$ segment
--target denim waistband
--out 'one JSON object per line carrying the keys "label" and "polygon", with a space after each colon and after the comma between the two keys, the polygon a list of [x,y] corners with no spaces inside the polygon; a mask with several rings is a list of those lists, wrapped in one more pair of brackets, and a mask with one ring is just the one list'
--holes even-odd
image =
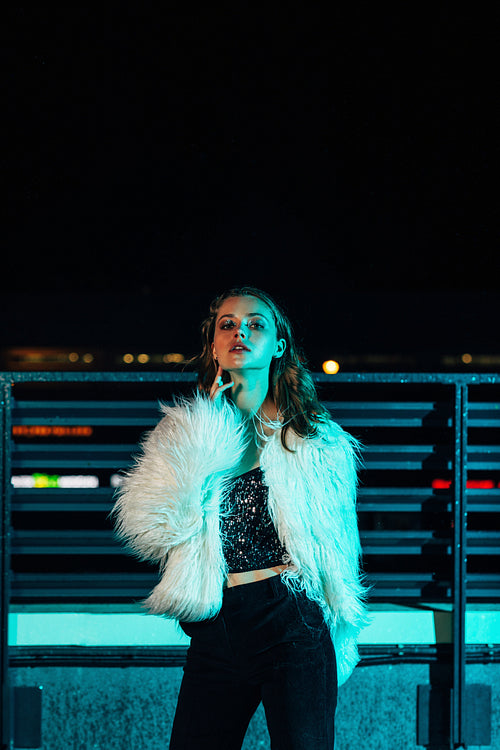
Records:
{"label": "denim waistband", "polygon": [[281,578],[281,574],[277,574],[261,580],[238,585],[226,588],[223,593],[223,603],[230,602],[235,599],[239,599],[243,597],[255,597],[259,598],[271,595],[272,596],[281,593],[286,587]]}

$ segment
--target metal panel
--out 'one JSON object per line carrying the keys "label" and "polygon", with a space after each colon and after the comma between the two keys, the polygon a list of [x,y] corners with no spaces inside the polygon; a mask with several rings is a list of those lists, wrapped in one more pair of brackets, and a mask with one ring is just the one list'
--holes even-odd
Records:
{"label": "metal panel", "polygon": [[[358,506],[365,564],[375,600],[399,602],[416,601],[450,603],[453,611],[450,742],[461,743],[467,738],[464,706],[466,654],[464,624],[466,598],[500,602],[500,530],[496,522],[500,509],[500,442],[496,428],[500,425],[499,374],[359,373],[331,376],[316,372],[312,377],[325,393],[324,402],[339,423],[362,439],[364,460]],[[107,485],[94,489],[44,488],[10,490],[10,469],[20,473],[43,469],[46,473],[93,472],[105,483],[113,473],[129,465],[140,435],[157,421],[161,413],[152,387],[157,385],[167,403],[180,385],[194,387],[194,373],[82,373],[0,373],[2,388],[2,511],[3,537],[1,578],[5,617],[10,587],[16,602],[120,602],[142,599],[156,582],[156,573],[126,556],[114,538],[107,517],[112,504],[113,489]],[[86,423],[95,429],[91,440],[77,444],[52,438],[40,442],[17,439],[11,452],[11,383],[24,389],[19,400],[12,402],[12,423],[18,425],[78,426]],[[467,487],[467,469],[475,477],[493,477],[490,488]],[[7,691],[6,620],[2,620],[4,696]],[[16,523],[12,539],[13,569],[10,577],[10,499]],[[101,389],[119,384],[109,398],[93,392],[90,383]],[[443,489],[432,488],[431,479],[444,479]],[[69,652],[54,657],[66,663],[73,658]],[[62,399],[58,387],[63,386],[71,397]],[[31,400],[27,395],[29,388],[39,389]],[[133,394],[123,399],[123,389],[133,389]],[[470,390],[478,385],[473,399],[469,401]],[[347,398],[342,398],[342,388],[349,389]],[[467,511],[473,528],[467,528]],[[466,579],[466,555],[470,561]],[[80,385],[86,386],[80,398]]]}
{"label": "metal panel", "polygon": [[[456,383],[456,378],[448,376],[398,376],[369,374],[366,378],[328,377],[324,383],[355,383],[359,399],[325,401],[335,417],[347,428],[352,421],[369,436],[363,451],[365,467],[358,505],[365,559],[374,586],[373,595],[381,600],[390,598],[386,584],[381,590],[381,561],[385,554],[389,572],[393,553],[421,567],[421,585],[398,586],[394,595],[400,598],[402,590],[413,591],[413,598],[420,596],[422,590],[439,592],[442,598],[449,589],[450,575],[443,567],[435,571],[432,554],[452,560],[453,546],[450,521],[454,508],[453,491],[414,486],[413,482],[426,472],[451,477],[454,461],[453,447],[428,441],[433,430],[449,431],[453,421],[452,388],[446,398],[426,398],[428,383]],[[159,415],[158,403],[155,399],[117,398],[96,400],[88,390],[84,397],[63,399],[52,393],[45,399],[23,397],[13,405],[14,424],[34,425],[42,418],[48,423],[81,424],[82,419],[101,429],[99,442],[94,438],[86,444],[65,444],[60,441],[16,442],[12,456],[14,469],[18,472],[33,471],[41,467],[49,474],[75,472],[116,472],[126,467],[136,449],[136,442],[102,443],[102,429],[136,429],[136,436],[155,423]],[[80,581],[77,558],[94,557],[97,565],[102,554],[110,560],[124,553],[112,536],[109,525],[102,525],[112,506],[113,489],[102,486],[92,490],[58,488],[16,489],[13,493],[13,509],[18,519],[29,514],[44,514],[43,528],[39,534],[30,528],[16,527],[13,550],[17,559],[40,556],[46,558],[59,554],[73,560],[72,574]],[[400,386],[402,380],[422,385],[422,398],[398,399],[386,394],[378,401],[364,397],[363,387],[368,383]],[[469,554],[495,556],[499,540],[496,531],[469,531]],[[494,490],[469,490],[469,508],[471,512],[497,512],[500,492]],[[138,385],[136,376],[128,373],[90,374],[83,381],[99,384],[116,381]],[[472,446],[473,466],[492,468],[495,446]],[[170,378],[171,373],[148,373],[148,379],[139,383],[141,387],[148,382],[168,383],[172,389],[180,378]],[[63,383],[82,382],[81,373],[65,373]],[[379,487],[364,480],[378,475],[386,477],[389,482]],[[27,589],[16,586],[28,572],[16,573],[15,600]],[[60,382],[60,374],[47,373],[42,380],[48,383]],[[489,402],[481,401],[479,412],[489,419]],[[479,575],[471,590],[485,594]],[[431,571],[436,584],[433,589],[427,585]],[[141,572],[139,565],[130,576],[131,580]],[[385,437],[385,441],[376,442],[378,432]],[[44,596],[49,596],[49,585],[43,586]],[[106,597],[106,592],[99,588],[98,596]],[[370,519],[374,526],[362,526]],[[58,521],[58,526],[52,525],[51,518]],[[58,587],[55,597],[62,595]]]}
{"label": "metal panel", "polygon": [[467,540],[466,536],[467,524],[466,518],[467,442],[467,417],[468,395],[466,386],[457,384],[455,394],[455,450],[454,473],[454,575],[453,598],[453,680],[451,710],[451,740],[458,746],[465,744],[465,695],[465,635],[466,587],[466,548]]}
{"label": "metal panel", "polygon": [[11,424],[10,418],[11,406],[11,392],[10,383],[6,382],[1,384],[0,407],[0,427],[1,433],[0,456],[0,486],[1,498],[0,521],[1,526],[0,575],[0,678],[2,691],[0,709],[0,735],[3,748],[10,747],[11,725],[11,710],[8,665],[8,617],[10,602],[10,538],[11,530],[10,507],[10,477],[11,473],[10,458],[10,446]]}

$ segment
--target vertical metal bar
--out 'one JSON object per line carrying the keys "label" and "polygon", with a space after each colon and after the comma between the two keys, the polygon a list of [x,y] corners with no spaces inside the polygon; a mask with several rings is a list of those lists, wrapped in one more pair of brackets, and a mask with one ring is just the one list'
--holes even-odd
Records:
{"label": "vertical metal bar", "polygon": [[467,520],[466,497],[467,461],[468,386],[456,383],[455,388],[455,421],[454,490],[454,580],[453,603],[453,683],[451,713],[451,748],[465,747],[465,623],[466,601],[466,538]]}
{"label": "vertical metal bar", "polygon": [[0,685],[1,692],[0,731],[0,738],[2,750],[8,750],[11,746],[11,700],[9,680],[8,639],[8,621],[10,598],[10,530],[11,461],[10,457],[11,441],[11,385],[9,381],[1,384],[0,399],[0,477],[1,509],[0,522],[1,526],[0,574]]}

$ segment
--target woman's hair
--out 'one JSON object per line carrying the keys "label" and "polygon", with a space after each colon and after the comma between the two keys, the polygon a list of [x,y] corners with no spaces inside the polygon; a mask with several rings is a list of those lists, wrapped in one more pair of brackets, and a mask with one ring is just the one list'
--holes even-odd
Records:
{"label": "woman's hair", "polygon": [[[266,304],[272,313],[276,325],[277,339],[284,339],[286,343],[285,351],[280,357],[272,359],[269,375],[269,389],[284,425],[281,434],[281,441],[285,449],[290,450],[286,444],[286,433],[290,427],[300,437],[311,437],[317,433],[316,424],[329,420],[329,412],[320,404],[312,377],[306,365],[304,355],[295,342],[291,323],[281,308],[270,295],[256,288],[249,286],[228,289],[211,302],[208,316],[201,325],[202,345],[202,352],[190,361],[198,371],[198,389],[208,394],[217,374],[217,366],[214,360],[211,346],[214,338],[216,317],[223,302],[228,298],[251,296],[259,299]],[[224,382],[228,382],[226,372]]]}

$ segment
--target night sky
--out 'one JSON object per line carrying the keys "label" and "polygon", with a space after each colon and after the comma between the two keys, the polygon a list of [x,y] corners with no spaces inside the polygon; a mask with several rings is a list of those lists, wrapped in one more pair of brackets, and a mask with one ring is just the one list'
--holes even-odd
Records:
{"label": "night sky", "polygon": [[480,9],[360,6],[339,12],[332,3],[276,5],[263,9],[241,2],[200,9],[184,3],[167,3],[153,10],[133,9],[9,7],[3,70],[7,133],[4,139],[3,172],[8,192],[1,279],[2,347],[51,345],[138,348],[195,353],[198,342],[198,326],[212,297],[230,285],[251,283],[275,294],[288,311],[313,364],[332,351],[355,352],[498,352],[498,271],[496,66],[495,20]]}

